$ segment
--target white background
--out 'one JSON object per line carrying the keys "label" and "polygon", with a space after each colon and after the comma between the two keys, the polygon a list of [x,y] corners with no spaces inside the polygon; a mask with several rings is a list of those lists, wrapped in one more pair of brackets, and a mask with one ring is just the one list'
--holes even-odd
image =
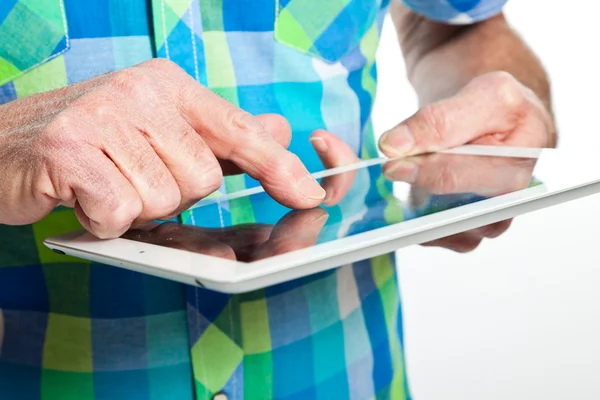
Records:
{"label": "white background", "polygon": [[[499,238],[486,241],[473,253],[462,255],[445,250],[415,246],[399,251],[398,260],[404,314],[405,338],[409,381],[416,400],[527,399],[600,399],[600,195],[518,217],[508,232]],[[597,42],[600,37],[600,4],[591,0],[511,0],[505,9],[508,19],[538,55],[548,70],[553,85],[554,105],[560,136],[560,149],[575,151],[583,147],[600,149],[600,99],[600,60]],[[380,85],[374,113],[376,131],[380,133],[414,112],[417,100],[405,77],[405,71],[392,23],[387,20],[378,56]]]}

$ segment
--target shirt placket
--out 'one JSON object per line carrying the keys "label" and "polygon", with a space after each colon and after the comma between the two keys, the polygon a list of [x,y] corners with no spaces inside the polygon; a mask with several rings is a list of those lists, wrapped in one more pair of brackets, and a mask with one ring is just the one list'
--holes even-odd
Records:
{"label": "shirt placket", "polygon": [[159,57],[169,59],[177,64],[200,83],[206,85],[206,70],[204,53],[202,21],[199,0],[152,0],[152,5],[155,53]]}
{"label": "shirt placket", "polygon": [[[155,50],[157,57],[165,58],[174,62],[197,81],[233,103],[238,105],[235,77],[223,24],[223,8],[221,0],[152,0],[152,6]],[[204,290],[191,287],[187,291],[188,315],[188,327],[196,399],[217,399],[221,400],[243,398],[243,385],[239,378],[243,362],[243,353],[238,344],[233,341],[233,332],[223,332],[211,323],[206,321],[200,310],[201,301],[206,301]],[[180,218],[180,222],[195,223],[184,214]],[[233,330],[235,316],[230,316]],[[226,192],[225,182],[219,191]],[[222,312],[227,313],[231,311],[227,306]]]}

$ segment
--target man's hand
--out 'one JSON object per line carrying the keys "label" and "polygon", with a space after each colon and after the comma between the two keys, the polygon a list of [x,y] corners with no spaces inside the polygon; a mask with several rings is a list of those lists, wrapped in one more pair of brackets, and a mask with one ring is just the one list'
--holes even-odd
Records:
{"label": "man's hand", "polygon": [[470,25],[446,24],[428,19],[397,1],[390,4],[390,13],[395,26],[406,64],[407,75],[417,94],[420,104],[424,106],[416,114],[388,132],[381,138],[380,148],[386,155],[394,157],[434,151],[469,143],[531,147],[555,147],[557,142],[555,127],[551,113],[552,107],[550,85],[543,67],[533,52],[507,22],[502,12],[488,19]]}
{"label": "man's hand", "polygon": [[[403,181],[411,184],[411,202],[416,208],[421,203],[426,201],[433,195],[448,195],[462,193],[471,193],[487,197],[497,196],[526,188],[531,182],[535,160],[498,157],[447,154],[437,153],[397,159],[387,162],[383,167],[384,176],[391,181]],[[505,232],[511,224],[511,220],[506,220],[422,244],[424,246],[437,246],[460,252],[474,251],[485,238],[496,238]],[[335,168],[360,161],[348,145],[329,132],[319,130],[314,132],[310,139],[326,168]],[[328,193],[324,205],[332,206],[340,202],[353,184],[356,171],[325,177],[321,183]]]}
{"label": "man's hand", "polygon": [[283,118],[272,115],[253,117],[197,83],[175,64],[165,60],[155,59],[130,68],[57,90],[29,97],[0,106],[0,224],[27,224],[40,220],[59,204],[73,206],[80,221],[85,228],[100,238],[117,237],[131,227],[154,219],[174,216],[219,187],[224,174],[244,172],[259,180],[269,194],[286,206],[300,209],[316,207],[326,194],[296,156],[286,150],[290,140],[290,127]]}
{"label": "man's hand", "polygon": [[551,147],[555,145],[556,136],[552,117],[536,94],[506,72],[493,72],[476,77],[454,96],[422,107],[418,112],[383,135],[380,141],[380,149],[386,156],[396,157],[436,151],[469,143],[492,145],[505,145],[525,147]]}

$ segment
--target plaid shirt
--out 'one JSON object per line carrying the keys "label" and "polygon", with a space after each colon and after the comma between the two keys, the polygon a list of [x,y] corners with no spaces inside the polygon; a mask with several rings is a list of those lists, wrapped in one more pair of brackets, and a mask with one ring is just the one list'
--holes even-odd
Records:
{"label": "plaid shirt", "polygon": [[[220,391],[232,399],[408,399],[403,351],[400,305],[393,255],[387,255],[244,295],[225,295],[121,269],[54,254],[40,243],[45,237],[80,228],[72,210],[58,209],[41,222],[28,226],[0,226],[0,326],[0,399],[208,399]],[[0,0],[0,104],[130,66],[156,56],[171,59],[207,87],[251,113],[282,113],[290,122],[294,132],[291,147],[312,171],[323,168],[307,139],[312,129],[325,128],[345,139],[364,159],[378,154],[369,121],[376,88],[375,51],[388,0]],[[466,23],[487,18],[500,10],[505,0],[404,0],[408,6],[430,18],[446,22]],[[261,211],[248,202],[239,201],[220,211],[219,223],[253,222]],[[231,192],[258,184],[246,175],[227,178],[220,191]],[[185,223],[200,223],[207,218],[195,209],[180,216]],[[385,195],[385,185],[374,185],[379,195]]]}

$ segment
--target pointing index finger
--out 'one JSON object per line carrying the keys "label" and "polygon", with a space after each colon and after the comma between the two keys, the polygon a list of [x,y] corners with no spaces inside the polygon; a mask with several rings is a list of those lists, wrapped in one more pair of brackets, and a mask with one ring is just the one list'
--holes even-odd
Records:
{"label": "pointing index finger", "polygon": [[182,115],[193,129],[201,135],[216,157],[233,162],[245,172],[260,182],[268,193],[285,206],[298,209],[311,208],[319,205],[325,196],[325,192],[307,170],[297,156],[288,151],[267,132],[259,120],[199,84],[183,72],[183,76],[171,79],[178,79],[179,88],[177,92],[178,106]]}

